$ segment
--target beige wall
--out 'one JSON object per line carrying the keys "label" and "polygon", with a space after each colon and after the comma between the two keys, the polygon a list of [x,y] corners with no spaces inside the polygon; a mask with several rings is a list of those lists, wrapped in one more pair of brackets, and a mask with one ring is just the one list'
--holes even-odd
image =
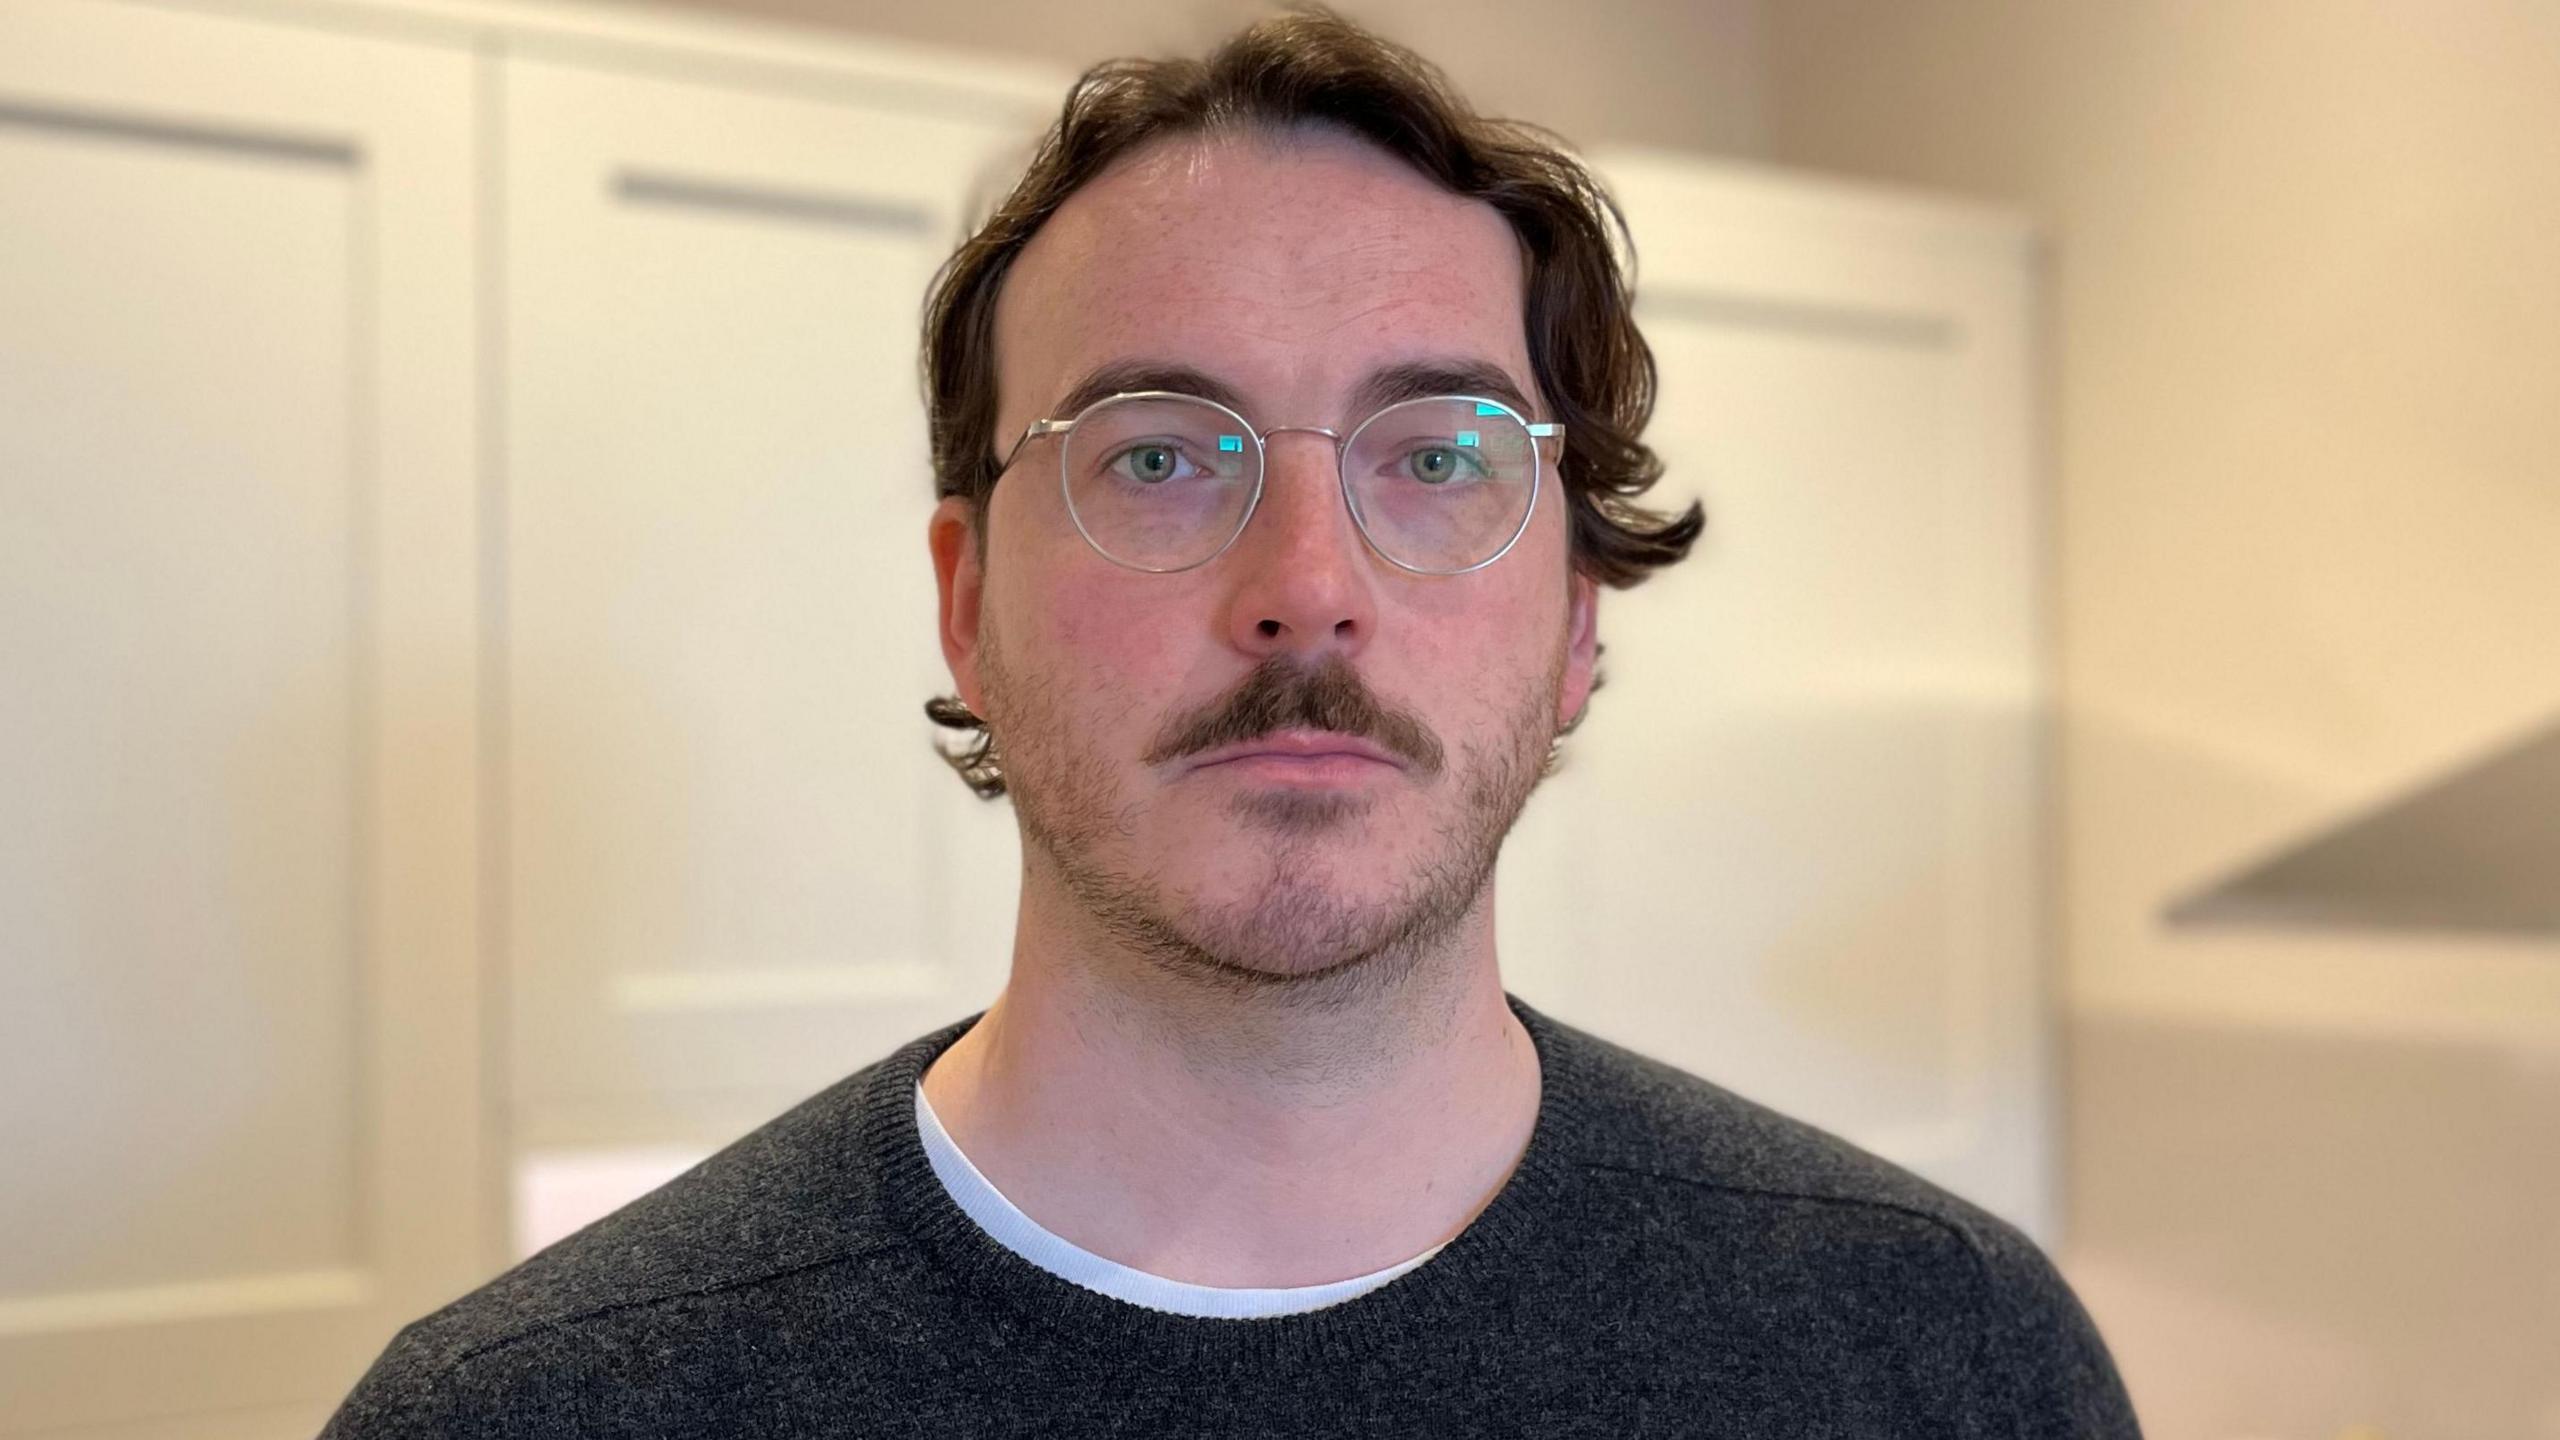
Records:
{"label": "beige wall", "polygon": [[2003,4],[1941,0],[1787,0],[1768,9],[1764,107],[1777,161],[1968,193],[2024,207],[2051,224],[2060,671],[2064,693],[2062,912],[2072,1020],[2070,1269],[2116,1348],[2152,1434],[2165,1437],[2328,1436],[2365,1423],[2398,1437],[2560,1437],[2560,945],[2347,934],[2167,930],[2164,902],[2281,843],[2560,714],[2560,4],[2177,0]]}
{"label": "beige wall", "polygon": [[[1580,146],[1606,141],[1655,144],[1719,154],[1755,154],[1762,144],[1760,0],[1629,0],[1574,10],[1545,0],[1337,0],[1334,9],[1416,49],[1445,69],[1480,110],[1546,124]],[[1198,53],[1217,38],[1278,5],[1248,0],[976,0],[918,4],[911,0],[692,0],[688,7],[793,23],[813,23],[862,34],[1024,56],[1074,69],[1114,54]]]}

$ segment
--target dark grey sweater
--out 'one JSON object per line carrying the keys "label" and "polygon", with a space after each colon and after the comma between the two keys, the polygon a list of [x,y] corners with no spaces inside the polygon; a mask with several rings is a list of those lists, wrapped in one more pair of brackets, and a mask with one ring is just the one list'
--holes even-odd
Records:
{"label": "dark grey sweater", "polygon": [[929,1033],[809,1099],[670,1183],[401,1331],[330,1422],[326,1437],[471,1436],[1339,1435],[2129,1437],[2139,1432],[2118,1376],[2086,1313],[2044,1256],[2012,1226],[1832,1136],[1509,1000],[1540,1052],[1543,1097],[1526,1155],[1495,1199],[1440,1254],[1373,1291],[1319,1310],[1249,1319],[1204,1319],[1148,1309],[1064,1281],[995,1242],[958,1207],[932,1170],[916,1126],[914,1088],[926,1065],[980,1016]]}

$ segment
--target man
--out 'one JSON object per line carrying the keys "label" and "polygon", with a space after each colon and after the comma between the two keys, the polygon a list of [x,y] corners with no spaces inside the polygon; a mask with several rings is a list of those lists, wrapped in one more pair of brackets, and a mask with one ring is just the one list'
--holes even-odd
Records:
{"label": "man", "polygon": [[332,1434],[1338,1434],[2131,1436],[2136,1424],[2101,1340],[2045,1258],[2012,1227],[1829,1136],[1547,1018],[1501,988],[1491,885],[1498,848],[1595,686],[1597,591],[1681,558],[1703,517],[1654,517],[1631,503],[1660,469],[1639,441],[1652,375],[1609,244],[1611,209],[1576,166],[1530,134],[1473,119],[1418,59],[1319,11],[1253,26],[1203,64],[1118,64],[1089,74],[1018,189],[936,280],[925,365],[942,501],[928,534],[956,698],[929,709],[980,738],[955,764],[982,794],[1010,793],[1025,842],[1014,970],[993,1007],[905,1046],[622,1211],[404,1331],[333,1422]]}

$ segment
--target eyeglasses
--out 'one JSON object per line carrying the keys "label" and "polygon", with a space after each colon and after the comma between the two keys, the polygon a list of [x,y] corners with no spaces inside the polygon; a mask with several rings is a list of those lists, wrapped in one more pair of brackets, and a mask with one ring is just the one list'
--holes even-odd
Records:
{"label": "eyeglasses", "polygon": [[1105,396],[1069,419],[1035,419],[1002,462],[1000,475],[1032,438],[1059,435],[1062,492],[1072,520],[1093,549],[1118,565],[1155,574],[1190,570],[1217,558],[1240,536],[1262,498],[1267,436],[1292,430],[1323,434],[1335,442],[1342,493],[1361,535],[1378,556],[1420,574],[1451,575],[1483,568],[1506,555],[1529,526],[1545,467],[1536,441],[1563,436],[1561,423],[1531,423],[1502,401],[1457,394],[1389,404],[1345,436],[1325,426],[1281,426],[1257,429],[1236,412],[1208,399],[1169,391],[1134,391]]}

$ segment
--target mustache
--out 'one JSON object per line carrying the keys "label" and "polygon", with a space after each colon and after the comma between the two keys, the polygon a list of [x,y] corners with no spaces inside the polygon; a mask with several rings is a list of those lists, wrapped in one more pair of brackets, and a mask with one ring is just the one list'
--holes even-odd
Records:
{"label": "mustache", "polygon": [[1377,699],[1347,659],[1337,654],[1312,670],[1277,654],[1255,667],[1232,692],[1191,715],[1177,719],[1144,758],[1150,765],[1262,738],[1284,729],[1304,728],[1335,732],[1363,739],[1403,759],[1423,774],[1436,775],[1446,763],[1442,745],[1418,719]]}

